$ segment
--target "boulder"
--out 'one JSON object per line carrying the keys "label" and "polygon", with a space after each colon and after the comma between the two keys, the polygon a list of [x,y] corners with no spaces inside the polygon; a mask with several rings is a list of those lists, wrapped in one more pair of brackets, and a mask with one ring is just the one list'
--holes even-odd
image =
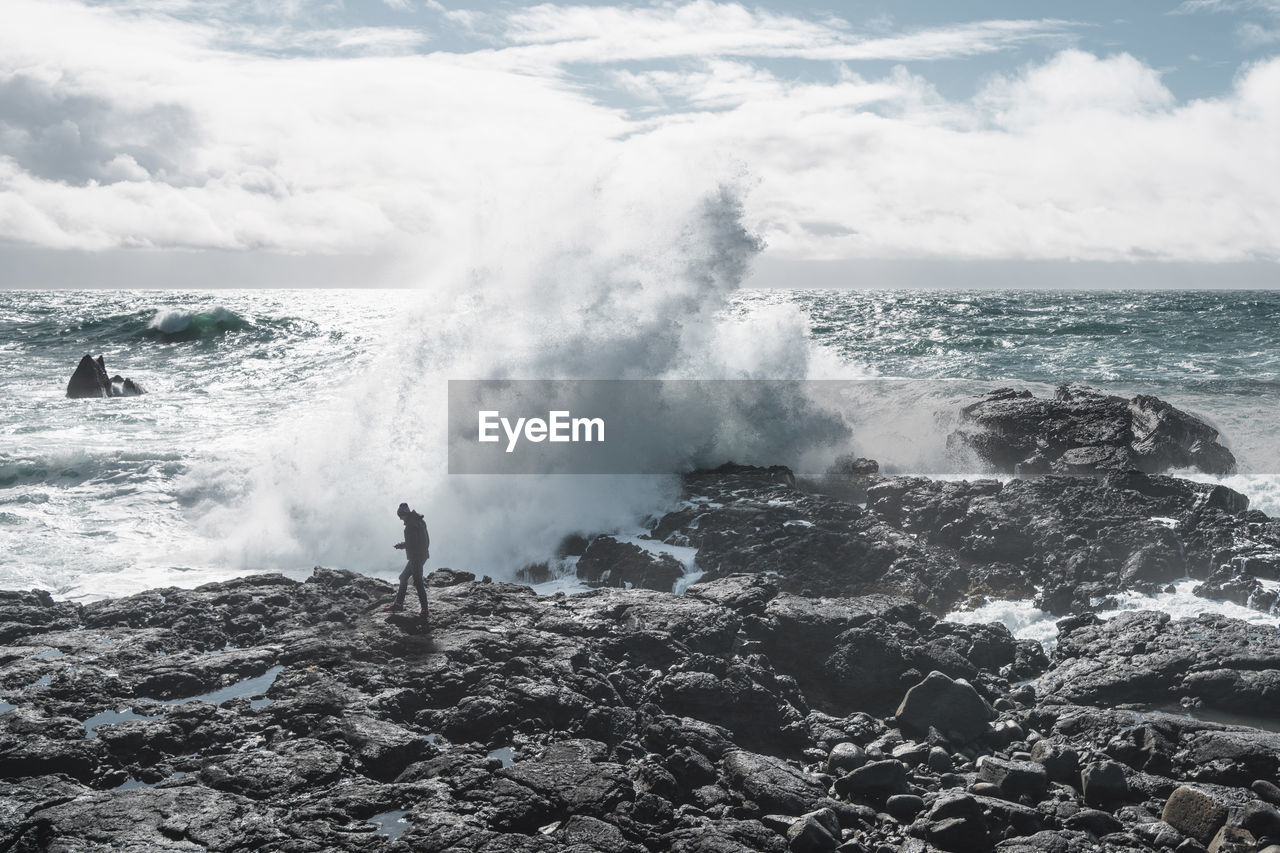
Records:
{"label": "boulder", "polygon": [[835,783],[835,791],[843,796],[865,798],[882,801],[893,795],[910,793],[905,766],[893,758],[869,763],[839,778]]}
{"label": "boulder", "polygon": [[829,808],[824,808],[803,815],[789,826],[786,832],[789,850],[793,853],[827,853],[836,849],[839,844],[840,834],[840,823],[834,811]]}
{"label": "boulder", "polygon": [[1208,846],[1209,853],[1254,853],[1257,846],[1257,839],[1248,831],[1239,827],[1223,826],[1218,831]]}
{"label": "boulder", "polygon": [[1250,801],[1242,807],[1234,822],[1251,833],[1258,838],[1269,837],[1275,839],[1280,839],[1280,810],[1268,803],[1257,801]]}
{"label": "boulder", "polygon": [[1217,832],[1226,822],[1228,815],[1228,808],[1208,793],[1188,786],[1181,786],[1170,795],[1162,811],[1161,819],[1184,834],[1194,838],[1202,844],[1209,844]]}
{"label": "boulder", "polygon": [[978,772],[980,778],[997,786],[1003,795],[1013,799],[1028,795],[1037,800],[1041,798],[1048,785],[1048,774],[1042,765],[1033,761],[1020,761],[1003,759],[993,756],[983,756],[978,763]]}
{"label": "boulder", "polygon": [[1047,740],[1040,740],[1033,745],[1031,751],[1031,760],[1042,764],[1050,780],[1065,784],[1072,783],[1079,779],[1080,766],[1078,754],[1073,748]]}
{"label": "boulder", "polygon": [[993,709],[968,682],[962,679],[953,679],[938,671],[933,671],[923,680],[908,690],[896,712],[897,721],[905,730],[926,735],[932,727],[955,743],[962,744],[973,740],[990,731],[990,722],[995,716]]}
{"label": "boulder", "polygon": [[1129,794],[1129,786],[1124,766],[1114,761],[1098,761],[1086,765],[1081,772],[1081,786],[1084,799],[1087,804],[1095,806],[1113,805],[1128,798]]}

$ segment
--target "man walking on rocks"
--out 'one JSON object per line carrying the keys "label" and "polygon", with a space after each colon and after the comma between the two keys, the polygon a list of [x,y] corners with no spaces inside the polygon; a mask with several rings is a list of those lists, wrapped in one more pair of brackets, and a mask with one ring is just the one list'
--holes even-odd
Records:
{"label": "man walking on rocks", "polygon": [[409,580],[413,579],[421,607],[420,615],[425,620],[428,616],[428,599],[423,577],[424,565],[429,556],[429,533],[423,516],[409,508],[407,503],[402,502],[396,512],[404,525],[404,540],[393,547],[406,551],[407,563],[399,578],[399,588],[394,602],[383,609],[394,612],[403,611]]}

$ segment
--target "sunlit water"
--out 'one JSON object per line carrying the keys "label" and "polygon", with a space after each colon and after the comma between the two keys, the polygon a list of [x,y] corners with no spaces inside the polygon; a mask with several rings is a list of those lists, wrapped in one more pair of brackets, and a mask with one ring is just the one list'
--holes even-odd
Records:
{"label": "sunlit water", "polygon": [[[424,460],[437,449],[425,424],[445,402],[430,365],[402,358],[409,342],[431,341],[434,353],[466,349],[423,291],[222,290],[200,292],[0,291],[0,588],[42,589],[80,600],[168,585],[188,586],[265,569],[305,577],[315,564],[352,568],[392,578],[402,566],[391,546],[401,536],[393,508],[434,486],[441,475]],[[1280,408],[1280,297],[1269,292],[961,293],[791,292],[739,292],[724,313],[726,358],[750,350],[764,319],[798,311],[811,355],[810,376],[905,378],[891,387],[868,383],[866,397],[845,413],[854,429],[852,450],[880,459],[885,470],[953,477],[984,473],[956,467],[944,444],[957,407],[972,395],[1008,384],[1048,393],[1060,381],[1082,381],[1118,393],[1153,393],[1211,420],[1240,460],[1241,472],[1224,480],[1270,514],[1280,512],[1275,416]],[[422,504],[432,528],[432,565],[449,564],[506,579],[564,532],[611,532],[635,537],[645,515],[674,506],[672,485],[622,478],[563,508],[544,498],[574,487],[552,483],[540,491],[475,481],[457,482]],[[131,377],[150,392],[141,398],[66,400],[66,381],[84,353],[104,354],[109,372]],[[1019,634],[1047,641],[1054,631],[1019,602],[996,603]],[[672,553],[695,579],[694,553],[633,539],[646,548]],[[567,578],[541,591],[578,588]]]}

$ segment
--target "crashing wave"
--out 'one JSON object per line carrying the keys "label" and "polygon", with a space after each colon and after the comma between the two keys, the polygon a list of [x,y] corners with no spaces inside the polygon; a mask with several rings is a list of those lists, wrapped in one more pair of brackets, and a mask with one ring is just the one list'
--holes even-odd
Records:
{"label": "crashing wave", "polygon": [[239,331],[247,328],[252,324],[234,312],[223,307],[219,306],[209,311],[185,311],[177,309],[163,309],[158,311],[150,323],[147,330],[148,335],[171,340],[188,340],[219,336],[228,332]]}

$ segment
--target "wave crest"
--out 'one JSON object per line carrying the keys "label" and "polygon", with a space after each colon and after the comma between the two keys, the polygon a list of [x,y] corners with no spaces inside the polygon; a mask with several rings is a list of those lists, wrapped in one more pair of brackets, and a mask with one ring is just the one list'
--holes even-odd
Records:
{"label": "wave crest", "polygon": [[159,309],[147,328],[148,336],[162,338],[168,340],[191,340],[216,337],[231,332],[244,330],[252,326],[249,321],[229,309],[220,306],[208,311],[187,311],[176,309]]}

